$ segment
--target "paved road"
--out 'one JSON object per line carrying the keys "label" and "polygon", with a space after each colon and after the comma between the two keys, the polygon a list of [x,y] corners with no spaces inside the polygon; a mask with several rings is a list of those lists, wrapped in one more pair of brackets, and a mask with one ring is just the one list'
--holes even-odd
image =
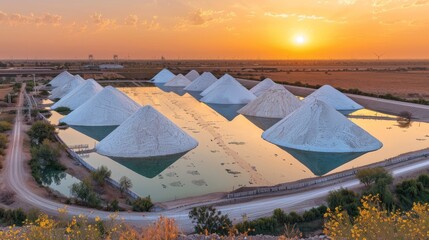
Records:
{"label": "paved road", "polygon": [[[22,176],[30,176],[24,173],[25,160],[23,157],[23,134],[25,134],[22,129],[23,123],[22,121],[23,117],[21,111],[18,110],[15,123],[12,134],[11,147],[6,158],[5,175],[6,182],[15,193],[19,200],[31,206],[38,208],[47,213],[53,215],[58,214],[57,209],[64,207],[64,205],[37,195],[33,191],[25,182],[29,180]],[[348,188],[358,187],[360,183],[356,180],[350,180],[337,185],[324,187],[310,190],[285,196],[278,196],[270,198],[258,199],[249,202],[227,205],[218,207],[223,213],[227,213],[231,218],[240,220],[243,214],[247,214],[250,219],[271,215],[273,210],[276,208],[290,209],[297,206],[302,206],[302,203],[308,200],[323,198],[331,191],[341,187]],[[156,213],[123,213],[119,214],[119,218],[123,218],[125,222],[139,226],[144,226],[154,221],[161,215],[175,219],[179,226],[184,232],[188,232],[192,231],[192,225],[188,217],[189,209],[185,207]],[[93,217],[98,216],[104,219],[108,219],[110,214],[109,212],[88,209],[83,207],[73,206],[69,206],[68,211],[70,215],[84,214]],[[399,168],[393,171],[393,175],[400,175],[408,173],[418,169],[429,167],[429,161],[424,161],[414,164]],[[23,106],[23,94],[20,94],[18,104],[19,108]],[[313,207],[309,203],[308,208]]]}

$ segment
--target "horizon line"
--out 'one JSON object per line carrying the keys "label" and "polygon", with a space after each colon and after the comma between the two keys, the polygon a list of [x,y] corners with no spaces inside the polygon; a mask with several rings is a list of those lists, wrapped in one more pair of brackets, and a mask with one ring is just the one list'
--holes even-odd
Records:
{"label": "horizon line", "polygon": [[[362,60],[367,61],[406,61],[404,60],[413,61],[429,61],[429,57],[427,58],[386,58],[382,59],[370,58],[311,58],[264,58],[257,59],[255,58],[182,58],[173,59],[175,58],[168,59],[154,58],[149,58],[121,59],[115,60],[111,58],[105,58],[93,59],[92,62],[109,61],[113,62],[116,61],[120,62],[141,61],[198,61],[333,61],[337,60],[350,61]],[[25,58],[0,58],[0,61],[89,61],[89,58],[31,58],[33,59]]]}

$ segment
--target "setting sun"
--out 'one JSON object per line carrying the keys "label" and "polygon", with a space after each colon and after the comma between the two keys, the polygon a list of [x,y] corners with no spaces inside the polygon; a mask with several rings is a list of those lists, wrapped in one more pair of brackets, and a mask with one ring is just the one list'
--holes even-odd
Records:
{"label": "setting sun", "polygon": [[307,41],[306,37],[302,35],[297,35],[296,37],[295,35],[294,42],[296,45],[302,45],[306,43]]}

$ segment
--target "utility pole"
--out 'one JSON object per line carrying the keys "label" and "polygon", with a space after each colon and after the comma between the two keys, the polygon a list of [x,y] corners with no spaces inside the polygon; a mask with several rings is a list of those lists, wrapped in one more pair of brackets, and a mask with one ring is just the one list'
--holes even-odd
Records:
{"label": "utility pole", "polygon": [[35,74],[33,74],[33,79],[34,89],[33,89],[37,96],[37,87],[35,78]]}

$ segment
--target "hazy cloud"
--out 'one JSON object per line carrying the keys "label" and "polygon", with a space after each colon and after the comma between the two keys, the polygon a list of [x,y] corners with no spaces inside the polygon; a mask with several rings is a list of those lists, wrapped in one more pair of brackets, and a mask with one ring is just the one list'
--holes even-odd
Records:
{"label": "hazy cloud", "polygon": [[217,11],[213,10],[208,10],[196,9],[190,13],[185,17],[179,19],[178,23],[175,27],[176,30],[184,30],[189,26],[200,26],[205,27],[212,23],[220,23],[231,20],[236,16],[235,12],[228,12],[221,10]]}
{"label": "hazy cloud", "polygon": [[265,16],[276,18],[293,18],[299,21],[310,20],[317,20],[329,23],[344,23],[346,22],[345,19],[336,20],[327,18],[323,16],[314,15],[310,15],[291,13],[281,13],[265,12],[264,15]]}
{"label": "hazy cloud", "polygon": [[338,3],[341,5],[353,5],[358,1],[356,0],[338,0]]}
{"label": "hazy cloud", "polygon": [[40,15],[36,15],[32,13],[28,15],[25,15],[17,13],[10,14],[0,11],[0,23],[2,24],[15,25],[26,24],[45,25],[52,25],[56,26],[61,24],[62,16],[54,14],[47,13]]}
{"label": "hazy cloud", "polygon": [[97,12],[89,16],[93,24],[95,24],[99,30],[107,28],[112,28],[116,27],[116,21],[115,19],[111,19],[101,16],[103,15]]}
{"label": "hazy cloud", "polygon": [[230,20],[232,17],[236,17],[234,12],[229,12],[227,13],[223,11],[206,10],[198,9],[189,14],[187,18],[188,22],[192,25],[204,25],[210,22],[222,22]]}
{"label": "hazy cloud", "polygon": [[125,18],[125,25],[137,26],[139,23],[139,17],[137,15],[131,14],[129,15]]}

